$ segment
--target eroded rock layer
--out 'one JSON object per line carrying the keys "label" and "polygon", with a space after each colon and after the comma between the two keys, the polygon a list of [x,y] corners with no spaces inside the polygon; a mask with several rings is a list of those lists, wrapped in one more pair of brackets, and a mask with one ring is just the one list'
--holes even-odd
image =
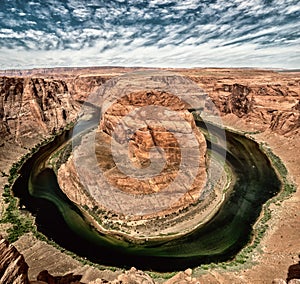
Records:
{"label": "eroded rock layer", "polygon": [[[79,107],[78,101],[84,100],[95,87],[110,78],[133,70],[118,68],[105,69],[97,68],[88,69],[68,69],[13,71],[1,72],[0,89],[1,98],[0,105],[0,169],[2,173],[0,177],[0,184],[4,185],[7,181],[7,173],[12,164],[45,136],[54,132],[76,117]],[[219,109],[222,116],[229,126],[240,127],[249,131],[262,132],[257,137],[262,141],[267,141],[270,145],[275,147],[276,153],[281,153],[284,161],[291,172],[296,183],[300,181],[298,168],[299,160],[296,154],[299,149],[300,77],[298,72],[279,72],[245,69],[185,69],[176,71],[189,77],[206,91]],[[281,207],[275,207],[278,217],[272,218],[270,233],[262,243],[262,255],[255,255],[255,261],[260,263],[255,266],[237,273],[223,272],[212,270],[206,274],[198,277],[200,282],[223,283],[248,283],[254,281],[270,283],[274,278],[286,279],[289,265],[295,262],[295,258],[299,251],[299,215],[298,211],[299,197],[299,190],[293,198]],[[30,253],[27,257],[38,268],[39,260],[37,251],[33,259]],[[65,174],[70,176],[71,170],[65,165]],[[40,257],[44,257],[42,249]],[[52,255],[47,255],[50,260]],[[60,97],[59,92],[64,93]],[[83,198],[82,203],[87,200]],[[1,205],[1,215],[3,210]]]}
{"label": "eroded rock layer", "polygon": [[0,79],[1,101],[1,107],[0,105],[2,120],[0,121],[1,135],[6,137],[10,136],[20,143],[25,143],[32,138],[32,133],[36,133],[36,135],[44,136],[56,132],[65,126],[65,124],[75,118],[74,115],[78,109],[78,105],[70,96],[66,82],[61,80],[49,80],[41,78],[14,78],[2,77]]}
{"label": "eroded rock layer", "polygon": [[17,250],[14,246],[10,244],[4,239],[0,235],[0,284],[29,284],[28,273],[28,266],[24,258]]}
{"label": "eroded rock layer", "polygon": [[[206,182],[205,163],[206,143],[204,137],[196,127],[192,114],[188,112],[187,107],[178,97],[164,92],[150,91],[143,91],[136,93],[132,93],[123,97],[112,105],[102,116],[97,135],[101,142],[97,144],[97,156],[100,166],[104,171],[104,175],[114,186],[131,194],[148,194],[160,191],[173,182],[177,175],[180,167],[181,159],[181,152],[183,147],[198,147],[201,154],[199,158],[198,170],[197,176],[192,186],[188,188],[183,203],[195,202],[199,199],[202,189]],[[128,159],[138,169],[151,167],[150,150],[155,147],[159,147],[161,150],[157,152],[159,164],[163,160],[167,161],[162,170],[159,174],[147,179],[141,179],[122,173],[115,165],[112,155],[103,159],[104,145],[102,135],[106,136],[101,132],[104,132],[121,144],[128,138],[128,148],[123,148],[118,154],[121,163]],[[153,108],[150,116],[159,120],[159,125],[157,126],[141,116],[143,114],[135,113],[136,108],[159,106],[163,108]],[[180,145],[180,141],[179,137],[184,138],[191,134],[195,135],[196,141],[195,145]],[[197,157],[190,155],[186,161],[187,165],[192,165],[191,159],[196,159]],[[136,129],[136,131],[126,138],[126,129],[132,130]],[[131,114],[133,118],[123,122],[122,119]],[[156,168],[161,165],[155,165],[150,171],[156,172]],[[181,170],[188,173],[191,169],[186,168]],[[121,128],[120,132],[115,131],[117,125]]]}
{"label": "eroded rock layer", "polygon": [[241,119],[247,123],[251,127],[261,131],[271,130],[273,132],[290,136],[299,133],[300,119],[299,102],[300,104],[299,93],[300,85],[299,72],[277,72],[261,70],[225,69],[219,71],[210,69],[203,72],[199,71],[185,72],[189,77],[196,82],[207,92],[220,112],[221,116],[225,117],[234,121]]}

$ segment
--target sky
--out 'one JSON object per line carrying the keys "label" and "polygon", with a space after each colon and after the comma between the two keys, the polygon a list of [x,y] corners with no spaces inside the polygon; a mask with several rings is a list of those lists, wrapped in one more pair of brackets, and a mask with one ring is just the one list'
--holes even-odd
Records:
{"label": "sky", "polygon": [[88,1],[80,0],[31,0],[0,0],[0,69],[16,69],[76,66],[134,66],[157,67],[245,67],[300,69],[300,7],[299,0],[146,0],[92,0]]}

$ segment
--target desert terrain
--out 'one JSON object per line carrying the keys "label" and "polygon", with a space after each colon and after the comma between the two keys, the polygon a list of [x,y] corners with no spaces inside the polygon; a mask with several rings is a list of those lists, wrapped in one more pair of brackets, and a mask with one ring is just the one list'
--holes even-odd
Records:
{"label": "desert terrain", "polygon": [[[212,266],[207,269],[195,268],[169,275],[167,281],[162,274],[148,273],[137,270],[109,269],[76,259],[71,255],[38,238],[31,232],[25,232],[12,244],[16,250],[3,239],[0,244],[0,253],[5,256],[0,263],[0,271],[7,271],[0,278],[1,283],[44,283],[33,281],[37,280],[49,283],[95,283],[234,283],[276,283],[295,282],[299,278],[300,230],[299,206],[300,202],[300,172],[299,168],[300,138],[300,73],[280,70],[198,68],[196,69],[160,69],[185,76],[193,81],[206,92],[219,111],[225,127],[245,134],[273,152],[284,164],[288,172],[288,181],[295,185],[296,191],[283,200],[270,205],[271,217],[267,223],[268,227],[258,246],[245,263],[231,267]],[[102,84],[110,79],[142,68],[96,68],[65,68],[0,71],[0,173],[1,196],[8,181],[10,169],[35,146],[42,141],[55,135],[69,124],[75,121],[85,100]],[[1,234],[4,238],[8,238],[11,225],[7,222],[0,222]],[[4,219],[8,205],[2,196],[0,206],[0,217]],[[83,194],[72,194],[79,204]],[[137,148],[137,158],[143,161],[143,153]],[[63,172],[60,172],[62,183],[66,180]],[[21,210],[21,216],[28,214],[25,210]]]}

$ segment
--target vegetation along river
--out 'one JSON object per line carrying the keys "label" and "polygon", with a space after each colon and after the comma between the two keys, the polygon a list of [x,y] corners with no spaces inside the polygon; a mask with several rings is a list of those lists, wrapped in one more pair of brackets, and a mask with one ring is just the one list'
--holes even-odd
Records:
{"label": "vegetation along river", "polygon": [[[232,190],[226,194],[225,201],[211,220],[191,233],[177,239],[158,242],[146,242],[143,246],[119,240],[99,234],[85,219],[80,211],[66,196],[59,187],[54,170],[41,167],[54,151],[72,138],[72,130],[67,130],[58,136],[51,142],[43,147],[29,159],[25,162],[20,171],[21,175],[16,181],[13,187],[14,194],[20,198],[21,205],[25,205],[27,209],[36,216],[37,229],[62,247],[99,264],[128,268],[134,266],[140,269],[163,271],[183,270],[188,267],[195,267],[201,264],[229,260],[251,240],[253,234],[252,229],[254,224],[260,215],[264,203],[279,192],[281,184],[267,157],[259,148],[257,143],[241,135],[226,130],[227,149],[221,149],[212,146],[212,142],[207,138],[207,147],[219,151],[226,151],[226,162],[236,177]],[[218,127],[212,125],[210,131],[218,132]],[[198,127],[204,129],[204,123],[197,122]]]}

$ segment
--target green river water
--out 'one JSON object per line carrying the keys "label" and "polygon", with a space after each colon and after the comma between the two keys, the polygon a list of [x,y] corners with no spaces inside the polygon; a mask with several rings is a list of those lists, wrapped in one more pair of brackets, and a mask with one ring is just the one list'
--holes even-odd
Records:
{"label": "green river water", "polygon": [[[208,223],[189,234],[174,240],[157,242],[147,242],[141,246],[101,235],[93,229],[76,206],[72,204],[60,189],[55,174],[52,169],[46,168],[39,170],[41,166],[56,149],[71,138],[71,131],[65,131],[64,133],[56,137],[55,140],[44,146],[28,160],[24,164],[21,170],[21,175],[15,183],[13,188],[14,194],[20,198],[22,204],[36,216],[36,224],[39,230],[62,247],[88,259],[96,263],[127,268],[133,266],[138,268],[159,271],[169,271],[180,270],[190,267],[195,267],[204,263],[216,262],[229,260],[251,240],[253,234],[252,229],[262,210],[263,204],[279,192],[281,184],[267,157],[259,148],[257,143],[241,135],[226,130],[226,149],[220,149],[216,144],[213,151],[226,151],[226,162],[237,178],[232,190],[226,196],[225,201],[217,213]],[[212,126],[213,131],[218,132],[218,127]],[[211,142],[207,140],[208,148],[212,148]],[[203,128],[202,124],[198,122],[198,127]]]}

